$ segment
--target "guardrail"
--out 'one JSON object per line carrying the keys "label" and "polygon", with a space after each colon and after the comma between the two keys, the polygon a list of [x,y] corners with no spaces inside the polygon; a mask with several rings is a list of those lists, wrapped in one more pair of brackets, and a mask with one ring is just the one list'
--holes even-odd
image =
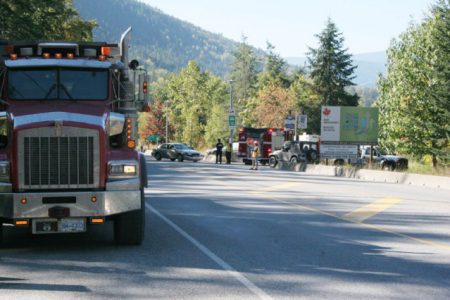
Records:
{"label": "guardrail", "polygon": [[407,173],[387,171],[363,169],[343,166],[333,166],[319,165],[300,163],[296,164],[288,162],[279,162],[276,167],[278,169],[292,171],[298,171],[305,172],[309,174],[323,175],[341,177],[346,177],[370,181],[394,183],[418,186],[423,186],[437,188],[450,189],[450,177],[442,176],[426,175]]}

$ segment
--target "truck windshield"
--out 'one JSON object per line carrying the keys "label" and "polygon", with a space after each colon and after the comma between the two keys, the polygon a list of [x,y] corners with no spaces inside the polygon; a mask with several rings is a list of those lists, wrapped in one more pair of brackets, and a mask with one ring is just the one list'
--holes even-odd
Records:
{"label": "truck windshield", "polygon": [[17,69],[10,69],[8,72],[8,94],[10,99],[17,100],[44,100],[48,99],[75,100],[105,100],[107,97],[107,70],[89,69]]}

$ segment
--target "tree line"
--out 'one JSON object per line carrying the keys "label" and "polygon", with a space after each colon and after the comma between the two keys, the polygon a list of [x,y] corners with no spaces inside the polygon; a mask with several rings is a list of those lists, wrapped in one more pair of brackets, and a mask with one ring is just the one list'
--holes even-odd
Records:
{"label": "tree line", "polygon": [[[411,24],[397,39],[393,40],[387,52],[388,56],[387,73],[385,77],[380,76],[378,87],[379,96],[374,105],[380,109],[380,143],[389,150],[419,158],[430,157],[434,166],[441,165],[448,166],[450,158],[450,90],[450,7],[449,0],[438,0],[430,9],[428,16],[420,24]],[[329,18],[323,31],[316,35],[319,41],[318,49],[310,48],[308,55],[308,67],[292,70],[276,52],[274,46],[268,42],[265,57],[261,58],[247,42],[245,36],[234,52],[229,78],[234,81],[235,110],[238,114],[238,126],[261,127],[283,127],[284,117],[290,112],[302,112],[308,115],[308,133],[320,133],[320,106],[325,105],[358,106],[358,97],[352,89],[355,67],[351,56],[343,45],[344,37]],[[158,134],[164,137],[166,110],[170,121],[170,139],[185,142],[195,146],[212,145],[217,138],[226,138],[229,134],[227,120],[230,94],[229,83],[207,71],[203,71],[195,61],[191,61],[179,74],[166,74],[155,79],[152,85],[152,104],[148,112],[140,115],[140,128],[143,139],[150,134]],[[95,21],[81,19],[71,0],[2,0],[0,4],[0,39],[17,41],[24,40],[57,40],[92,41],[92,32],[96,25]]]}
{"label": "tree line", "polygon": [[[266,56],[262,59],[257,55],[244,37],[233,55],[230,78],[233,82],[233,94],[238,126],[251,127],[265,127],[280,128],[284,127],[284,118],[290,113],[306,113],[309,118],[308,133],[320,134],[320,109],[322,105],[339,105],[354,106],[358,104],[358,95],[346,92],[345,87],[355,85],[352,81],[355,67],[348,51],[343,45],[344,39],[334,23],[329,19],[324,30],[318,36],[320,46],[316,49],[311,48],[308,55],[309,69],[298,69],[289,72],[287,63],[275,50],[273,44],[267,43]],[[228,112],[230,104],[229,83],[207,72],[201,70],[196,62],[192,61],[178,74],[173,74],[161,79],[153,84],[153,104],[149,112],[140,117],[141,130],[143,137],[153,134],[165,135],[165,129],[154,125],[161,123],[167,112],[161,113],[165,102],[169,103],[167,113],[171,124],[169,139],[185,142],[197,147],[212,145],[217,139],[229,137],[228,120]]]}

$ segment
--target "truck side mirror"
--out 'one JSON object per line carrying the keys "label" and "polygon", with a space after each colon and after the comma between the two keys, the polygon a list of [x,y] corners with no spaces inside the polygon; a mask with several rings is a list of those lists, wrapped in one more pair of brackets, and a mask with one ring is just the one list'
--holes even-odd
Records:
{"label": "truck side mirror", "polygon": [[125,116],[123,114],[115,113],[111,112],[109,116],[109,128],[108,128],[110,137],[111,136],[114,136],[122,133],[124,129],[125,120]]}

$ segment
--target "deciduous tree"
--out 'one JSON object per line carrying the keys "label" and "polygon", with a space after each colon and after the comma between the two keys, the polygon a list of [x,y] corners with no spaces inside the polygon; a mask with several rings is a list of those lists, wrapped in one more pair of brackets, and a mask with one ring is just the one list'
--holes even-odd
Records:
{"label": "deciduous tree", "polygon": [[447,166],[450,159],[449,141],[450,135],[450,94],[449,90],[450,82],[450,6],[448,1],[442,0],[432,7],[430,16],[425,19],[421,24],[412,24],[397,40],[393,41],[388,51],[388,68],[386,77],[379,80],[380,97],[376,103],[380,110],[380,120],[381,142],[392,150],[410,154],[419,158],[428,155],[432,156],[433,166],[437,166],[438,161]]}
{"label": "deciduous tree", "polygon": [[96,25],[96,21],[86,21],[82,19],[74,8],[72,0],[2,0],[0,3],[0,39],[19,41],[17,40],[58,40],[81,41],[88,41],[92,40],[92,30]]}

